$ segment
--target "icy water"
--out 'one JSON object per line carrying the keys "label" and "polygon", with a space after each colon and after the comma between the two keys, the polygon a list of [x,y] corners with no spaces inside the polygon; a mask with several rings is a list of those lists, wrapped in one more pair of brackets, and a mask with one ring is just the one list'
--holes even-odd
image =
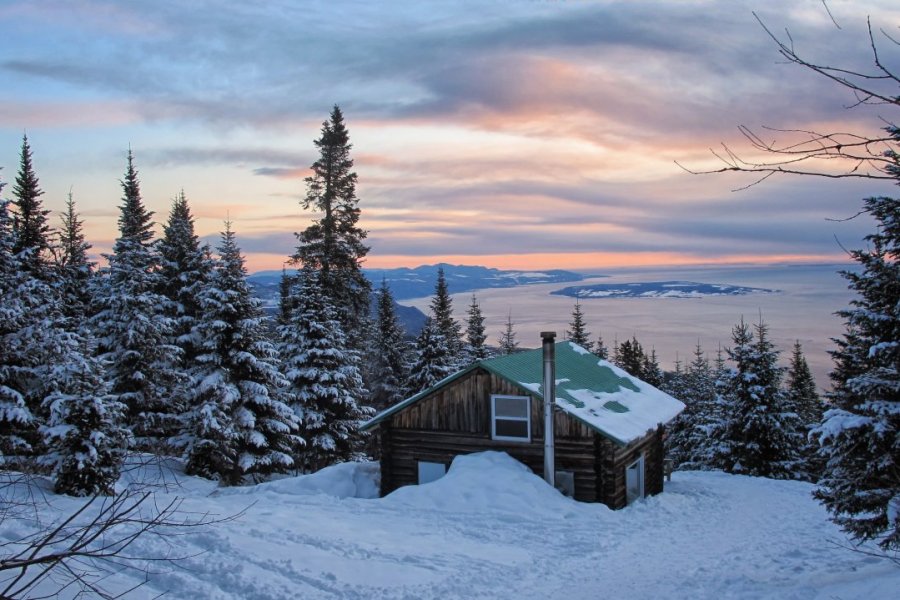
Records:
{"label": "icy water", "polygon": [[[769,325],[772,340],[782,352],[782,359],[786,364],[795,339],[800,341],[819,387],[827,387],[831,361],[827,351],[834,347],[830,338],[840,336],[843,330],[842,321],[833,313],[847,306],[853,296],[838,271],[851,265],[785,265],[781,266],[757,266],[597,271],[609,277],[587,279],[581,284],[680,280],[781,290],[774,294],[692,298],[587,298],[580,301],[592,339],[600,333],[610,349],[615,339],[622,340],[635,336],[646,349],[655,348],[662,368],[673,369],[676,358],[689,363],[697,341],[712,357],[720,343],[724,348],[730,345],[732,327],[742,318],[751,323],[759,322],[760,316]],[[540,345],[539,331],[555,330],[561,338],[571,320],[574,298],[549,294],[565,284],[542,284],[512,288],[478,290],[476,294],[484,314],[490,343],[496,343],[511,310],[520,347],[536,347]],[[456,317],[463,321],[472,293],[453,295]],[[427,312],[430,297],[403,301]]]}

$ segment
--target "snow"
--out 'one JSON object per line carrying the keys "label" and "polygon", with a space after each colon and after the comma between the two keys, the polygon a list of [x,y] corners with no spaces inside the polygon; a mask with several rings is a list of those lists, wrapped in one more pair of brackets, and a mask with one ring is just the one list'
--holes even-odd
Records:
{"label": "snow", "polygon": [[[158,505],[182,496],[182,511],[239,516],[233,520],[166,539],[146,535],[136,540],[133,552],[144,555],[176,554],[187,557],[175,567],[155,564],[149,581],[132,596],[147,599],[165,592],[168,598],[281,600],[294,599],[429,599],[662,598],[892,599],[900,587],[900,570],[892,562],[843,549],[846,540],[811,496],[811,484],[705,472],[676,472],[664,493],[618,511],[565,498],[506,454],[489,453],[457,457],[444,478],[425,485],[405,487],[382,499],[376,499],[378,469],[375,463],[349,463],[330,467],[312,475],[292,477],[244,488],[217,488],[214,483],[183,475],[175,461],[155,462],[128,471],[120,486],[144,479],[154,481]],[[50,503],[40,509],[44,519],[69,513],[84,501],[43,492]],[[27,533],[35,526],[27,520],[8,518],[0,524],[0,543]],[[104,582],[109,590],[121,590],[140,582],[139,573],[120,571]]]}

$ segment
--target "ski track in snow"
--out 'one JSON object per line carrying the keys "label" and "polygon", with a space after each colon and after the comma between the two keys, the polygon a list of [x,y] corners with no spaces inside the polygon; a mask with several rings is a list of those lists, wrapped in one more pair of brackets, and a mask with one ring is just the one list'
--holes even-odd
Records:
{"label": "ski track in snow", "polygon": [[[543,482],[504,454],[475,455],[457,469],[458,459],[442,481],[404,489],[385,499],[350,497],[350,491],[373,495],[372,464],[340,465],[314,475],[282,480],[250,488],[217,489],[207,482],[181,477],[184,486],[165,495],[185,496],[183,510],[228,515],[247,509],[237,520],[164,540],[150,535],[139,538],[134,552],[157,555],[164,551],[191,556],[174,567],[163,567],[132,597],[149,599],[165,591],[165,598],[259,600],[380,598],[394,600],[593,598],[764,598],[809,599],[892,598],[891,590],[900,589],[900,570],[889,561],[867,557],[835,546],[844,537],[810,496],[813,487],[807,483],[778,481],[708,472],[676,472],[664,493],[614,513],[601,505],[577,503],[541,486]],[[120,573],[109,580],[110,587],[134,585],[136,574]],[[11,522],[0,529],[0,538],[8,539],[15,528]]]}

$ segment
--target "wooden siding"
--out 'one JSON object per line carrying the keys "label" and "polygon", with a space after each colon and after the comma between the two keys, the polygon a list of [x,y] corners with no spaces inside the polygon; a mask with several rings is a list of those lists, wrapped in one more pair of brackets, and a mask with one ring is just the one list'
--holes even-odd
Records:
{"label": "wooden siding", "polygon": [[[395,414],[379,425],[377,432],[381,449],[381,494],[385,495],[402,486],[418,483],[418,461],[450,464],[455,456],[487,450],[504,451],[529,467],[535,473],[543,477],[543,409],[541,400],[530,394],[528,390],[481,369],[476,370]],[[597,433],[561,410],[555,410],[556,470],[573,472],[575,480],[575,500],[602,502],[613,508],[625,506],[625,467],[643,453],[645,460],[645,494],[650,495],[662,491],[662,428],[624,448]],[[531,397],[531,442],[514,442],[491,439],[491,414],[490,397],[495,394]]]}

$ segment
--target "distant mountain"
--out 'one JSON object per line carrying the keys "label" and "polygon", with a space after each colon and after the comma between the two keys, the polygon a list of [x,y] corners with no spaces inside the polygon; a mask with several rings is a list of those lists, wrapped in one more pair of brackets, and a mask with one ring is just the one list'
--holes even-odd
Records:
{"label": "distant mountain", "polygon": [[619,283],[599,284],[580,286],[570,286],[550,293],[554,295],[560,295],[584,299],[589,298],[698,298],[714,296],[736,296],[740,295],[777,293],[777,290],[720,284],[714,284],[680,281],[664,281],[657,282]]}
{"label": "distant mountain", "polygon": [[585,276],[577,273],[561,270],[532,271],[502,270],[480,266],[454,265],[443,263],[434,265],[425,265],[414,268],[376,269],[365,269],[364,273],[376,289],[384,277],[397,300],[430,296],[434,293],[438,269],[443,268],[450,294],[488,288],[505,288],[523,285],[546,283],[560,283],[582,281]]}
{"label": "distant mountain", "polygon": [[[282,275],[282,271],[262,271],[248,276],[247,280],[256,297],[260,299],[267,314],[274,317],[278,309],[280,292],[279,288]],[[415,307],[400,305],[395,302],[394,306],[395,312],[402,325],[409,336],[416,336],[423,326],[426,317],[424,313]],[[372,305],[373,315],[375,310],[375,301]]]}

